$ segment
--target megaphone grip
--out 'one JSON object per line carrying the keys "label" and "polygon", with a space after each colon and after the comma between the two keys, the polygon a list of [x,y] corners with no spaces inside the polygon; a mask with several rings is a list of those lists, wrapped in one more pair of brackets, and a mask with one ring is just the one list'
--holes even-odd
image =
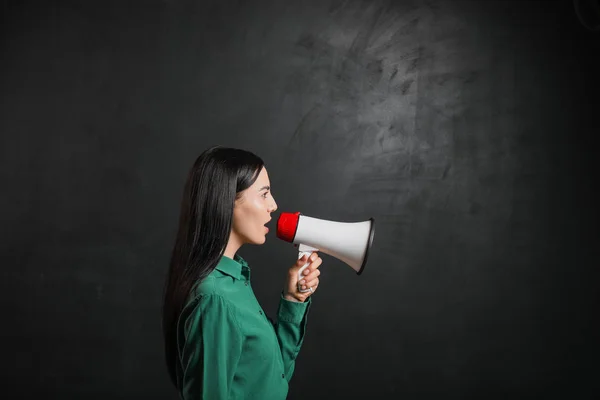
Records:
{"label": "megaphone grip", "polygon": [[[311,256],[313,252],[318,251],[320,250],[318,249],[307,245],[301,244],[299,244],[298,259],[301,259],[306,254],[307,258]],[[303,278],[303,271],[307,268],[310,263],[310,261],[309,261],[299,269],[298,274],[298,282]],[[309,287],[306,289],[302,289],[300,284],[298,283],[298,291],[302,292],[302,293],[310,291]]]}
{"label": "megaphone grip", "polygon": [[[311,291],[310,290],[307,286],[307,289],[302,289],[300,283],[299,284],[300,281],[303,277],[303,271],[309,266],[310,262],[311,261],[309,261],[299,269],[298,274],[298,291],[303,293]],[[298,255],[298,259],[300,259],[305,255],[309,258],[312,253],[312,251],[299,251]]]}

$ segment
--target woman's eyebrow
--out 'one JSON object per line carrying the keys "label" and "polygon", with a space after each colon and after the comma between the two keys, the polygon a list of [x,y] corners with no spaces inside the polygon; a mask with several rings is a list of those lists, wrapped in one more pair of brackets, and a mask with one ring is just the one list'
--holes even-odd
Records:
{"label": "woman's eyebrow", "polygon": [[270,186],[264,186],[260,188],[259,191],[261,191],[265,189],[268,190],[270,190]]}

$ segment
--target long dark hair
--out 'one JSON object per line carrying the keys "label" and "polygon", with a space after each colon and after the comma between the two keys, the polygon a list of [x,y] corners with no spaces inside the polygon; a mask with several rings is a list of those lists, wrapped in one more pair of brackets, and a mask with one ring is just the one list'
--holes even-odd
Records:
{"label": "long dark hair", "polygon": [[253,184],[264,165],[262,159],[250,152],[245,150],[215,146],[205,151],[197,158],[189,172],[182,197],[178,231],[172,252],[169,270],[165,284],[163,308],[163,330],[167,367],[172,381],[177,387],[177,365],[179,361],[177,345],[177,325],[179,316],[187,301],[193,286],[206,277],[214,270],[225,250],[231,231],[234,203],[243,191]]}

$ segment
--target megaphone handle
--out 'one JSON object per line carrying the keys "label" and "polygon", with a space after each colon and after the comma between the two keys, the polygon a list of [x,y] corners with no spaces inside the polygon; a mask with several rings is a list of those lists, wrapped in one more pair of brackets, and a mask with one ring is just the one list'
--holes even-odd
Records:
{"label": "megaphone handle", "polygon": [[[310,263],[311,262],[308,262],[298,270],[298,282],[303,278],[303,271],[307,268]],[[312,253],[313,252],[299,252],[298,259],[302,258],[306,253],[307,257],[309,257]],[[298,283],[298,291],[303,293],[306,292],[310,291],[310,289],[302,289],[300,284]]]}
{"label": "megaphone handle", "polygon": [[[306,254],[308,258],[314,251],[318,251],[320,249],[315,248],[302,244],[299,245],[298,259],[301,259]],[[303,278],[303,271],[307,268],[310,263],[310,261],[309,261],[299,269],[298,274],[298,282]],[[309,288],[305,289],[301,289],[301,285],[298,283],[298,291],[304,293],[310,291],[310,289]]]}

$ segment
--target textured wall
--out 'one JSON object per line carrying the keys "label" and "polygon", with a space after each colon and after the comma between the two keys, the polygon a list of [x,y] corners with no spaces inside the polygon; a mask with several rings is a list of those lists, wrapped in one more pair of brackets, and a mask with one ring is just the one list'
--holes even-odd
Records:
{"label": "textured wall", "polygon": [[[313,1],[208,2],[152,1],[38,2],[3,3],[0,144],[2,304],[2,373],[5,389],[19,391],[8,398],[176,398],[164,368],[160,326],[161,292],[177,221],[179,201],[187,169],[202,150],[215,143],[253,150],[266,161],[279,211],[298,211],[320,218],[343,221],[376,220],[375,242],[364,274],[359,277],[339,261],[325,255],[319,292],[314,296],[305,345],[298,360],[289,398],[439,399],[552,397],[586,399],[598,394],[597,262],[598,221],[596,185],[600,37],[579,24],[570,1]],[[295,260],[294,248],[276,239],[273,228],[266,245],[241,249],[253,267],[253,286],[264,308],[274,313],[285,270]]]}

